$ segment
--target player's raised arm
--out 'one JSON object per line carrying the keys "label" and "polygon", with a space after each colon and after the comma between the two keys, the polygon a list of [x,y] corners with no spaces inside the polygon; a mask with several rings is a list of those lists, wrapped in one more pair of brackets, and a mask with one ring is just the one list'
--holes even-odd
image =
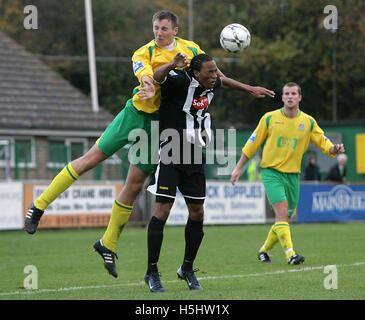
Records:
{"label": "player's raised arm", "polygon": [[156,70],[155,69],[154,76],[154,80],[158,82],[158,83],[162,83],[170,71],[176,68],[180,68],[184,67],[188,64],[187,55],[183,53],[179,52],[174,56],[174,57],[172,61],[168,63],[163,65]]}
{"label": "player's raised arm", "polygon": [[247,92],[253,96],[257,98],[263,98],[267,96],[272,98],[275,96],[275,92],[266,88],[258,86],[251,86],[240,82],[225,76],[221,77],[222,83],[222,87],[225,88],[235,89]]}

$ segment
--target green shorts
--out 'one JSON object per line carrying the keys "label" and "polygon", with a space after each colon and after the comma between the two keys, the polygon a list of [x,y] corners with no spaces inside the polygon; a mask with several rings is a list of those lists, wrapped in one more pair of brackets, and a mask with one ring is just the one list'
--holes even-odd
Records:
{"label": "green shorts", "polygon": [[[133,106],[132,99],[129,99],[126,104],[125,108],[119,113],[97,141],[98,146],[106,155],[110,156],[120,149],[129,144],[131,145],[128,155],[129,161],[143,171],[149,174],[153,173],[155,165],[152,157],[151,136],[151,127],[152,121],[158,121],[158,113],[151,114],[139,111]],[[156,141],[156,149],[158,146],[158,141]]]}
{"label": "green shorts", "polygon": [[271,205],[278,202],[284,201],[288,201],[288,215],[289,217],[294,214],[298,204],[299,200],[300,183],[299,174],[293,173],[283,173],[273,169],[269,168],[262,168],[261,171],[262,177],[262,181],[264,185],[266,195]]}

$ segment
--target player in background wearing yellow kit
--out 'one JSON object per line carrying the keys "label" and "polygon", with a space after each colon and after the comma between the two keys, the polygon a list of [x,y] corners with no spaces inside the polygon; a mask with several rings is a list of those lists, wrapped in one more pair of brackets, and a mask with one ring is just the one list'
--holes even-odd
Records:
{"label": "player in background wearing yellow kit", "polygon": [[319,127],[314,118],[306,114],[299,109],[299,103],[302,99],[301,88],[295,82],[289,82],[283,87],[282,94],[283,107],[274,111],[265,114],[243,148],[241,157],[232,173],[231,181],[233,185],[238,181],[245,163],[253,156],[260,146],[264,143],[261,166],[262,180],[264,184],[265,192],[275,213],[275,223],[271,228],[264,244],[259,250],[258,259],[263,262],[271,262],[268,253],[278,241],[284,250],[288,264],[299,264],[304,262],[305,258],[295,253],[291,237],[289,222],[290,216],[294,214],[299,200],[299,190],[300,186],[299,179],[302,158],[307,149],[310,142],[317,146],[322,152],[332,157],[344,152],[344,144],[333,144],[324,134],[323,130]]}
{"label": "player in background wearing yellow kit", "polygon": [[[160,87],[153,81],[153,73],[158,67],[171,61],[178,52],[186,53],[188,62],[197,54],[204,53],[196,43],[176,37],[178,30],[178,17],[170,11],[160,11],[155,14],[152,19],[154,39],[147,44],[136,50],[132,58],[134,74],[141,84],[133,90],[133,98],[128,100],[124,109],[120,112],[91,149],[81,157],[70,162],[53,180],[47,188],[29,207],[25,221],[25,230],[30,234],[35,234],[40,220],[47,207],[63,192],[67,189],[87,171],[91,169],[127,144],[131,143],[128,138],[130,131],[137,129],[144,130],[147,134],[150,142],[151,128],[151,123],[158,120],[158,111],[160,103]],[[94,248],[103,258],[104,266],[113,277],[118,276],[115,264],[115,247],[122,231],[129,218],[133,208],[133,204],[143,186],[146,179],[153,171],[155,165],[150,161],[146,163],[138,163],[132,159],[124,186],[114,203],[109,224],[102,238],[94,244]],[[255,97],[260,98],[268,96],[273,97],[275,92],[261,87],[253,87],[239,82],[240,89],[247,92]],[[238,82],[228,78],[234,87]],[[151,146],[149,144],[149,151],[148,159],[151,159]]]}

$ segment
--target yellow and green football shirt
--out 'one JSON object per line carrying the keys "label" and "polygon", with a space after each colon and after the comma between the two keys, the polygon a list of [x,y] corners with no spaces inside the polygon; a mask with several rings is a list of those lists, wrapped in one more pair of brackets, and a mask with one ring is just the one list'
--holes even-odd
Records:
{"label": "yellow and green football shirt", "polygon": [[324,134],[323,130],[319,127],[314,118],[299,110],[297,117],[293,118],[286,117],[282,108],[271,112],[266,113],[260,120],[258,125],[242,149],[242,151],[249,159],[253,156],[261,145],[265,143],[264,145],[261,164],[262,168],[271,168],[284,173],[300,173],[301,169],[301,163],[303,156],[307,149],[310,142],[317,146],[322,152],[332,157],[336,157],[329,152],[333,144]]}
{"label": "yellow and green football shirt", "polygon": [[[176,37],[175,38],[174,50],[169,51],[158,46],[154,40],[151,41],[135,51],[132,57],[134,74],[138,79],[141,85],[141,80],[142,76],[147,75],[153,79],[153,75],[154,71],[164,64],[169,63],[178,52],[186,53],[189,62],[195,55],[204,53],[196,43]],[[137,110],[143,111],[147,113],[153,113],[158,111],[160,104],[160,86],[155,82],[156,95],[153,98],[145,100],[141,100],[137,94],[133,95],[133,104]],[[139,85],[134,89],[134,93],[138,92],[138,89],[142,87]]]}

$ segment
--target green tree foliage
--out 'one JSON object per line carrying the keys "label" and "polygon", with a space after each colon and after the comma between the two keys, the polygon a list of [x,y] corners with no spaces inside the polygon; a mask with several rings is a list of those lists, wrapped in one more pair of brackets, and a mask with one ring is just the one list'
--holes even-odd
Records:
{"label": "green tree foliage", "polygon": [[[361,0],[335,0],[330,3],[337,7],[339,15],[339,28],[335,34],[323,27],[323,21],[326,16],[322,11],[329,2],[322,0],[241,0],[229,1],[193,0],[194,40],[208,53],[216,58],[220,70],[228,76],[248,84],[264,86],[277,92],[275,98],[256,99],[236,91],[224,90],[218,91],[211,109],[216,127],[241,127],[256,123],[263,113],[281,106],[281,88],[287,81],[296,81],[301,85],[303,92],[302,110],[323,121],[332,121],[332,88],[333,72],[332,55],[334,51],[333,41],[336,40],[336,69],[338,120],[350,120],[365,118],[365,61],[363,57],[365,50],[365,2]],[[179,36],[188,38],[188,0],[138,0],[130,1],[108,0],[92,0],[96,55],[100,57],[115,57],[124,59],[105,59],[97,60],[99,98],[101,105],[114,114],[119,112],[137,84],[137,80],[133,74],[130,58],[135,50],[153,38],[151,19],[154,12],[166,8],[177,13],[180,19]],[[43,60],[83,92],[89,94],[89,83],[86,34],[84,1],[28,0],[0,0],[0,29],[6,32],[32,53],[49,56],[74,56],[70,59],[55,60],[41,55]],[[224,26],[234,22],[243,24],[250,30],[252,37],[251,45],[246,51],[236,54],[226,53],[219,45],[219,34]],[[38,7],[38,30],[27,30],[23,29],[24,7],[27,3]]]}

